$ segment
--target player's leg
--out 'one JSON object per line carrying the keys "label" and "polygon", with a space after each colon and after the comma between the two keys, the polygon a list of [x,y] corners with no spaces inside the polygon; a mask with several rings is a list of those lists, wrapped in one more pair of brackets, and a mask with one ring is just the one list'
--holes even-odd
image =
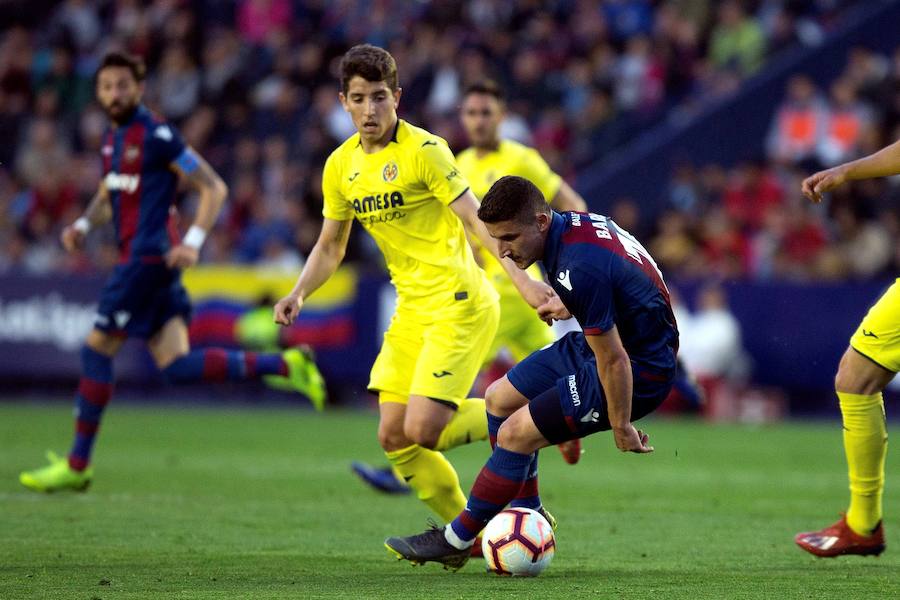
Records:
{"label": "player's leg", "polygon": [[[407,424],[407,406],[411,401],[409,393],[415,367],[419,361],[423,345],[425,324],[416,319],[414,315],[398,310],[385,334],[381,350],[373,366],[368,387],[379,394],[379,421],[378,439],[390,464],[395,479],[407,483],[422,501],[444,519],[456,515],[452,511],[465,503],[455,471],[442,454],[421,446],[417,440],[434,445],[441,429],[453,415],[452,408],[438,404],[426,398],[419,398],[412,401],[414,418]],[[353,469],[368,483],[376,487],[390,486],[386,473],[372,469],[363,472]],[[429,428],[421,422],[421,412],[430,407],[435,412],[426,414],[426,418],[439,419],[438,428]],[[371,472],[376,474],[375,480],[364,477]]]}
{"label": "player's leg", "polygon": [[[516,297],[508,299],[501,296],[501,310],[503,318],[497,338],[502,338],[502,347],[507,348],[516,363],[521,362],[534,353],[552,344],[556,339],[552,329],[538,317],[535,311],[516,293]],[[580,460],[582,452],[582,446],[580,438],[561,443],[557,447],[567,464],[575,464]]]}
{"label": "player's leg", "polygon": [[453,408],[420,396],[411,396],[407,401],[407,405],[400,404],[401,398],[382,393],[380,399],[381,422],[379,429],[379,439],[396,475],[408,485],[424,503],[444,521],[451,519],[465,506],[465,500],[456,471],[442,453],[428,448],[434,446],[443,427],[453,418],[454,412]]}
{"label": "player's leg", "polygon": [[295,389],[308,397],[319,410],[324,403],[324,385],[314,364],[298,350],[292,349],[282,354],[229,350],[216,347],[190,350],[187,325],[183,316],[175,315],[168,319],[148,341],[148,347],[156,365],[170,381],[177,383],[205,381],[212,382],[249,380],[273,375],[289,378]]}
{"label": "player's leg", "polygon": [[[528,404],[528,398],[523,395],[509,382],[508,378],[504,376],[489,387],[486,393],[487,414],[489,434],[492,451],[496,448],[499,431],[510,415],[522,407]],[[510,506],[529,508],[543,513],[554,529],[557,521],[550,513],[543,508],[538,491],[538,462],[539,452],[534,452],[525,481],[517,494],[510,502]]]}
{"label": "player's leg", "polygon": [[881,391],[895,374],[869,361],[852,348],[848,348],[841,361],[836,381],[836,388],[843,419],[843,439],[850,484],[850,507],[838,522],[820,531],[798,533],[794,540],[801,548],[815,555],[825,557],[853,554],[863,555],[880,554],[885,547],[882,519],[882,496],[884,484],[884,466],[887,447],[887,437],[883,403]]}
{"label": "player's leg", "polygon": [[392,537],[385,541],[386,547],[398,557],[417,563],[432,561],[439,562],[450,568],[458,569],[466,562],[478,534],[490,519],[502,510],[518,493],[527,478],[530,465],[537,450],[549,444],[535,425],[527,407],[522,407],[506,420],[500,429],[497,444],[490,458],[477,477],[464,510],[445,528],[433,528],[422,534],[406,537]]}
{"label": "player's leg", "polygon": [[[434,445],[423,444],[427,447],[442,451],[464,444],[487,439],[488,435],[484,398],[466,398],[496,336],[501,311],[496,303],[490,303],[473,310],[465,306],[455,307],[436,316],[435,321],[425,332],[422,353],[417,363],[411,388],[413,394],[436,400],[455,409],[451,419],[444,424]],[[416,414],[410,413],[406,419],[413,419]],[[426,410],[432,410],[424,403]]]}
{"label": "player's leg", "polygon": [[81,374],[75,404],[75,434],[73,444],[67,459],[57,457],[53,452],[47,452],[51,464],[38,469],[21,473],[20,482],[28,488],[38,491],[50,492],[62,489],[86,489],[91,480],[92,470],[89,465],[94,443],[104,410],[111,397],[113,380],[112,360],[125,340],[124,336],[112,334],[95,328],[89,334],[81,350]]}
{"label": "player's leg", "polygon": [[883,528],[881,524],[885,458],[887,449],[887,437],[882,390],[900,368],[900,286],[896,281],[871,308],[851,339],[850,345],[841,360],[835,381],[843,422],[843,439],[848,468],[851,495],[849,508],[845,516],[832,526],[820,531],[799,533],[794,539],[800,547],[816,555],[828,557],[844,554],[879,554],[884,548]]}
{"label": "player's leg", "polygon": [[851,497],[847,516],[848,526],[858,534],[870,535],[882,520],[882,494],[884,486],[884,469],[887,446],[887,435],[882,391],[895,374],[859,354],[856,350],[849,348],[842,359],[836,379],[836,389],[843,418],[843,436],[848,465]]}
{"label": "player's leg", "polygon": [[410,395],[404,422],[404,436],[417,446],[416,461],[398,461],[396,456],[392,458],[392,464],[422,500],[444,520],[454,517],[466,505],[456,472],[443,455],[433,449],[448,438],[473,441],[487,438],[487,424],[484,415],[470,409],[460,415],[459,408],[464,402],[496,330],[499,312],[496,302],[473,307],[466,301],[433,315],[420,331],[421,349],[416,358],[409,388]]}

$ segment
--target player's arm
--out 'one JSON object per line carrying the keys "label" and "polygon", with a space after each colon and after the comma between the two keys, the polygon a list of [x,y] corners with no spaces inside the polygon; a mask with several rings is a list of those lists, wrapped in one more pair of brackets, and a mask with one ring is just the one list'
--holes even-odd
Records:
{"label": "player's arm", "polygon": [[274,306],[274,322],[284,325],[291,325],[298,315],[305,299],[327,281],[337,269],[345,255],[353,220],[335,220],[326,217],[316,243],[311,252],[292,291]]}
{"label": "player's arm", "polygon": [[484,225],[477,216],[477,212],[479,204],[471,190],[467,190],[450,204],[451,208],[463,222],[465,226],[475,237],[502,265],[525,300],[536,309],[544,305],[556,295],[552,288],[544,282],[531,279],[525,271],[520,269],[511,261],[500,257],[496,241],[490,236]]}
{"label": "player's arm", "polygon": [[66,251],[72,252],[82,247],[87,233],[94,227],[107,223],[112,217],[112,209],[106,185],[101,181],[97,191],[85,210],[84,214],[73,223],[63,229],[61,236],[61,241]]}
{"label": "player's arm", "polygon": [[587,205],[583,197],[563,180],[560,183],[559,189],[550,202],[551,207],[559,212],[575,211],[578,212],[587,212]]}
{"label": "player's arm", "polygon": [[842,164],[826,170],[820,171],[805,179],[802,183],[802,193],[815,203],[822,201],[822,194],[838,187],[847,181],[883,177],[900,173],[900,140],[877,152],[856,160]]}
{"label": "player's arm", "polygon": [[227,196],[229,190],[221,178],[201,156],[188,145],[170,166],[187,184],[190,188],[198,193],[199,201],[194,221],[181,243],[170,250],[166,258],[169,268],[185,268],[195,265],[199,257],[199,250],[215,222]]}
{"label": "player's arm", "polygon": [[631,422],[633,382],[630,359],[622,344],[617,328],[613,325],[609,330],[598,334],[586,334],[585,339],[595,355],[598,376],[606,398],[609,421],[612,429],[617,447],[624,452],[646,453],[654,451],[652,447],[647,445],[647,435],[636,429]]}

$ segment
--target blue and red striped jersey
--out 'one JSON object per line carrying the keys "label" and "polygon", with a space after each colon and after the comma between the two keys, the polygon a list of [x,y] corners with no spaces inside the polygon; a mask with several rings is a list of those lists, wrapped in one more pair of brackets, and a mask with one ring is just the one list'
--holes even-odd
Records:
{"label": "blue and red striped jersey", "polygon": [[122,262],[137,259],[157,258],[163,256],[171,246],[179,241],[176,223],[177,216],[174,205],[178,176],[169,166],[188,150],[178,131],[171,125],[154,115],[141,104],[128,121],[108,130],[104,135],[102,149],[104,182],[109,194],[113,212],[113,219]]}
{"label": "blue and red striped jersey", "polygon": [[651,256],[633,236],[603,215],[572,212],[554,213],[545,244],[542,262],[552,286],[587,335],[596,335],[608,331],[615,325],[631,360],[660,369],[673,368],[678,345],[678,329],[671,307],[669,293],[660,271]]}

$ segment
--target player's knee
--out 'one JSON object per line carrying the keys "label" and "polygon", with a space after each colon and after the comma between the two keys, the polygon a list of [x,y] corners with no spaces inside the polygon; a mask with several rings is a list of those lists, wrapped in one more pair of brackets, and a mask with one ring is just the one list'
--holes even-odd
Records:
{"label": "player's knee", "polygon": [[508,416],[523,405],[519,400],[519,393],[509,393],[515,390],[505,377],[504,377],[493,382],[488,388],[485,393],[485,401],[486,409],[490,414],[503,417]]}
{"label": "player's knee", "polygon": [[498,432],[497,443],[500,447],[509,449],[516,445],[519,438],[519,433],[516,421],[513,419],[509,419],[502,424]]}
{"label": "player's knee", "polygon": [[431,423],[427,421],[420,420],[408,421],[404,425],[404,434],[411,442],[428,449],[433,449],[437,446],[442,430]]}
{"label": "player's knee", "polygon": [[501,380],[496,380],[490,384],[485,392],[485,403],[487,411],[492,414],[496,414],[495,412],[499,407],[502,396],[500,386]]}
{"label": "player's knee", "polygon": [[856,354],[854,350],[849,349],[842,358],[834,381],[836,391],[844,393],[868,395],[880,392],[892,378],[893,374],[886,370],[868,362],[862,362],[869,360]]}
{"label": "player's knee", "polygon": [[404,435],[402,429],[389,424],[383,423],[379,425],[377,437],[380,445],[385,452],[392,452],[409,446],[411,443]]}

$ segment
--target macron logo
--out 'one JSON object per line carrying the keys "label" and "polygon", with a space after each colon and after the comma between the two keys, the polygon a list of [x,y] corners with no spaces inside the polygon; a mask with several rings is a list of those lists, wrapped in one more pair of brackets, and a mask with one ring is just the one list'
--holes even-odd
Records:
{"label": "macron logo", "polygon": [[573,288],[570,281],[570,270],[568,269],[564,272],[560,272],[557,277],[557,282],[571,292]]}
{"label": "macron logo", "polygon": [[167,125],[159,125],[155,130],[153,136],[166,141],[171,141],[173,137],[172,133],[170,129]]}

